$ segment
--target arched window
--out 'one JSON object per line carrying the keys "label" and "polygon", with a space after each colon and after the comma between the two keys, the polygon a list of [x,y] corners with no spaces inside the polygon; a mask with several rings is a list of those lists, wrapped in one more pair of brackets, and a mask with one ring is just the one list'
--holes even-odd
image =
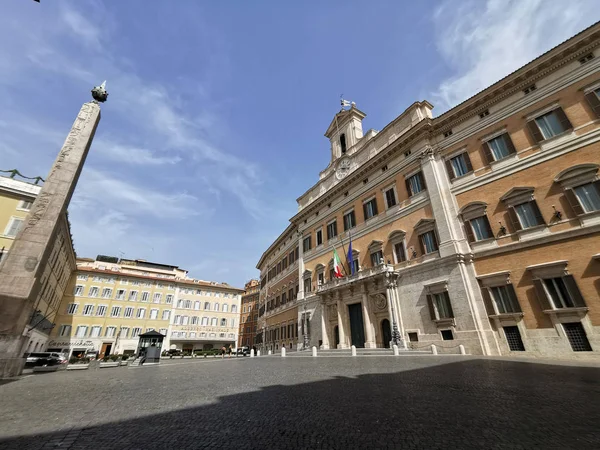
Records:
{"label": "arched window", "polygon": [[220,326],[226,326],[227,324],[227,319],[225,318],[221,318]]}
{"label": "arched window", "polygon": [[212,319],[211,317],[211,326],[217,326],[218,322],[217,318],[213,317]]}
{"label": "arched window", "polygon": [[340,137],[341,154],[345,154],[347,149],[346,143],[346,139],[345,134],[341,134]]}
{"label": "arched window", "polygon": [[237,313],[237,305],[232,305],[231,312],[233,313]]}
{"label": "arched window", "polygon": [[208,311],[210,310],[210,304],[209,302],[205,302],[204,305],[204,309]]}
{"label": "arched window", "polygon": [[223,306],[222,311],[224,312],[228,312],[229,309],[228,304],[223,304]]}
{"label": "arched window", "polygon": [[195,301],[194,304],[194,309],[196,310],[200,310],[200,303],[199,301]]}
{"label": "arched window", "polygon": [[214,311],[219,311],[219,303],[215,303],[214,306]]}

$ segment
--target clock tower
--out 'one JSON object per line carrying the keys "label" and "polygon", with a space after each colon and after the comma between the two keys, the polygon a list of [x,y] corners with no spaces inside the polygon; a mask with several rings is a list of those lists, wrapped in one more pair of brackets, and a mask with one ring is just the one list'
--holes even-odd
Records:
{"label": "clock tower", "polygon": [[[354,153],[354,147],[359,140],[363,137],[362,121],[366,115],[356,107],[355,103],[352,102],[349,109],[343,109],[337,113],[326,131],[325,136],[330,139],[331,147],[331,164],[347,155]],[[345,164],[341,160],[339,169],[344,170],[341,166]],[[348,166],[349,168],[349,160],[345,157]]]}

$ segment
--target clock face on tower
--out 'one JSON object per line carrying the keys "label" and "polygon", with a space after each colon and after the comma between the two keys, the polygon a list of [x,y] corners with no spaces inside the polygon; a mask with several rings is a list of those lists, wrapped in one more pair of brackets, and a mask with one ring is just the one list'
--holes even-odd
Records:
{"label": "clock face on tower", "polygon": [[351,163],[349,158],[346,157],[341,159],[338,163],[336,170],[336,176],[339,180],[343,178],[349,173],[350,169]]}

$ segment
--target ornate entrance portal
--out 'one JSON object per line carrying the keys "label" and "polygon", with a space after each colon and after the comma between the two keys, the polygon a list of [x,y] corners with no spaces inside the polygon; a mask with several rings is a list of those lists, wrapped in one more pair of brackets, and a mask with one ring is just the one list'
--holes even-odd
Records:
{"label": "ornate entrance portal", "polygon": [[351,344],[358,348],[365,348],[365,338],[363,316],[361,303],[356,303],[348,305],[349,317],[350,324]]}

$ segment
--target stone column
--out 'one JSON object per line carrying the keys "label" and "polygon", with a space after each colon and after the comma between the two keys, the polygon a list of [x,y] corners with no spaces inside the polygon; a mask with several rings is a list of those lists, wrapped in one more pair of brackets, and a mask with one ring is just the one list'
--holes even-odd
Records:
{"label": "stone column", "polygon": [[59,219],[65,214],[78,180],[100,119],[100,107],[96,102],[89,102],[82,106],[69,133],[33,206],[0,269],[0,378],[12,377],[20,374],[25,361],[22,357],[28,339],[26,327],[31,317],[33,306],[41,288],[40,277],[46,265],[58,227]]}
{"label": "stone column", "polygon": [[337,301],[338,328],[339,332],[339,343],[338,348],[347,348],[346,341],[346,328],[344,310],[345,306],[338,294]]}
{"label": "stone column", "polygon": [[368,292],[366,286],[362,283],[361,287],[363,317],[366,339],[365,348],[376,348],[375,335],[371,313],[368,301]]}
{"label": "stone column", "polygon": [[303,275],[305,268],[303,258],[303,236],[301,232],[298,232],[299,251],[298,268],[299,289],[298,296],[298,300],[304,299],[305,295],[304,290],[304,284]]}
{"label": "stone column", "polygon": [[329,349],[330,347],[329,334],[328,330],[329,324],[329,315],[328,306],[325,302],[321,303],[322,312],[321,317],[322,339],[322,349]]}

